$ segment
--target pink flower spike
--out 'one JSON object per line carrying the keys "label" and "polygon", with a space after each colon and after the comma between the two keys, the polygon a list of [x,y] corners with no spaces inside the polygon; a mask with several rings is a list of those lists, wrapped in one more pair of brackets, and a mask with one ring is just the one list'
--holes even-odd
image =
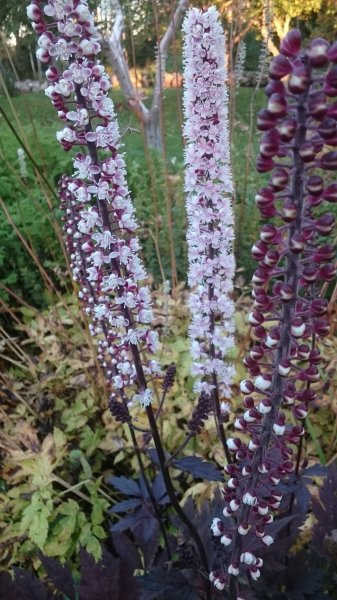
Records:
{"label": "pink flower spike", "polygon": [[151,329],[153,318],[149,288],[142,282],[147,276],[138,254],[140,246],[137,238],[134,234],[137,224],[126,181],[126,169],[123,156],[119,152],[120,136],[113,104],[107,93],[112,84],[103,66],[94,59],[100,48],[97,34],[86,0],[32,0],[26,12],[40,33],[37,55],[42,62],[50,63],[52,58],[61,62],[60,68],[50,65],[46,73],[49,84],[45,92],[58,112],[58,116],[66,124],[56,135],[65,151],[71,150],[75,144],[86,149],[75,155],[73,162],[73,177],[62,176],[59,189],[61,208],[64,212],[64,234],[74,280],[78,282],[80,299],[84,310],[91,321],[89,327],[98,347],[98,359],[105,374],[110,395],[110,410],[117,420],[125,423],[131,421],[128,405],[139,403],[145,409],[152,403],[152,381],[160,375],[160,365],[147,356],[157,350],[159,334]]}
{"label": "pink flower spike", "polygon": [[227,78],[224,49],[225,39],[217,10],[212,7],[206,10],[192,9],[188,12],[183,25],[185,36],[184,50],[185,78],[184,100],[186,148],[185,155],[186,170],[185,183],[188,224],[187,234],[189,267],[188,279],[191,290],[189,301],[191,320],[189,331],[192,359],[192,374],[198,377],[194,389],[199,392],[200,387],[212,394],[214,376],[221,396],[229,396],[233,369],[225,360],[234,342],[233,337],[234,327],[233,314],[234,308],[231,296],[235,266],[232,246],[234,234],[231,200],[233,189],[229,157],[228,118],[228,93],[224,82]]}

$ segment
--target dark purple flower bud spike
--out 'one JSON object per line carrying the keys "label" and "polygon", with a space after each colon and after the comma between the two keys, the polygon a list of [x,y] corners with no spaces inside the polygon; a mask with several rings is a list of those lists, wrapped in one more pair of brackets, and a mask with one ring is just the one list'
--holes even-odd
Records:
{"label": "dark purple flower bud spike", "polygon": [[[240,389],[243,395],[244,413],[234,421],[239,436],[228,438],[227,445],[234,458],[230,468],[230,479],[224,491],[224,516],[233,518],[233,527],[225,531],[230,540],[231,554],[225,567],[220,568],[217,576],[223,584],[229,586],[231,599],[239,596],[238,577],[245,574],[255,580],[260,576],[261,559],[249,551],[255,537],[262,545],[271,545],[273,540],[267,529],[282,500],[278,485],[282,478],[294,471],[293,445],[301,447],[304,430],[301,424],[306,417],[311,403],[316,396],[311,387],[319,380],[320,351],[315,347],[315,340],[328,334],[327,302],[319,296],[322,285],[335,277],[335,249],[326,240],[335,225],[333,213],[321,213],[325,201],[337,202],[337,184],[324,185],[324,172],[337,170],[337,151],[331,150],[336,136],[337,110],[331,99],[331,88],[337,87],[335,68],[329,61],[337,61],[337,49],[320,38],[313,40],[307,50],[302,50],[300,33],[293,29],[282,42],[279,56],[272,60],[270,71],[271,82],[267,85],[268,107],[258,113],[258,127],[263,133],[257,165],[258,172],[271,172],[268,186],[260,189],[256,196],[256,204],[263,218],[274,217],[273,221],[262,225],[260,238],[252,247],[252,256],[259,264],[253,275],[253,309],[249,317],[257,342],[243,361],[251,378],[241,382]],[[289,409],[300,424],[291,426],[288,419]],[[316,206],[320,206],[320,216],[315,214]],[[328,66],[327,75],[321,72]]]}

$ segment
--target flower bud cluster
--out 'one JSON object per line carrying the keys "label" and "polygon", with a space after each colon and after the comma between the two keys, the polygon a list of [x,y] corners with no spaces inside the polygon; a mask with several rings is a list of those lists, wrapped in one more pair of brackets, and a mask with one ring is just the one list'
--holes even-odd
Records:
{"label": "flower bud cluster", "polygon": [[[256,197],[256,204],[267,223],[262,226],[260,238],[253,246],[252,253],[258,264],[253,276],[253,308],[249,318],[256,341],[244,361],[251,378],[241,382],[244,411],[235,421],[237,435],[226,441],[233,456],[233,463],[226,466],[225,471],[230,477],[223,492],[225,502],[224,517],[232,519],[233,525],[228,527],[220,520],[212,527],[214,535],[221,535],[220,542],[230,546],[230,559],[225,569],[216,574],[216,581],[227,585],[230,579],[246,573],[254,580],[260,576],[261,558],[254,556],[250,550],[257,537],[266,547],[274,541],[267,529],[283,499],[277,484],[294,470],[293,452],[304,433],[303,422],[307,415],[309,406],[316,398],[315,384],[319,379],[320,351],[315,346],[316,339],[328,335],[327,302],[320,294],[321,286],[335,277],[335,248],[325,240],[332,231],[335,219],[333,214],[322,210],[324,203],[337,203],[337,183],[324,184],[324,171],[337,170],[337,152],[331,148],[337,147],[337,114],[335,98],[337,98],[337,44],[330,45],[320,38],[313,40],[307,50],[301,49],[301,36],[297,30],[291,30],[281,44],[280,55],[273,59],[270,66],[270,81],[266,88],[269,105],[258,114],[258,127],[263,133],[257,165],[258,172],[271,172],[268,185],[260,189]],[[239,597],[238,579],[233,584]]]}
{"label": "flower bud cluster", "polygon": [[224,36],[216,9],[212,7],[207,10],[191,9],[185,18],[183,29],[186,34],[184,48],[185,76],[184,107],[186,120],[184,132],[187,142],[185,153],[186,172],[185,185],[187,200],[188,229],[187,234],[189,266],[188,282],[192,290],[189,301],[191,320],[189,332],[191,342],[192,372],[197,378],[194,390],[210,393],[217,383],[222,395],[228,396],[232,377],[232,367],[225,363],[224,359],[233,345],[233,303],[231,297],[235,264],[232,250],[233,232],[233,214],[231,204],[231,195],[233,190],[229,159],[228,118],[228,99],[225,85],[226,73],[224,59]]}
{"label": "flower bud cluster", "polygon": [[202,391],[200,395],[196,406],[188,423],[188,428],[191,435],[196,435],[201,432],[201,431],[204,426],[204,422],[208,419],[212,406],[212,400],[210,396],[206,392]]}
{"label": "flower bud cluster", "polygon": [[[39,35],[37,58],[49,65],[46,74],[50,84],[46,91],[64,124],[64,128],[57,133],[57,139],[65,150],[86,146],[88,153],[78,152],[73,161],[73,178],[63,177],[60,186],[61,205],[64,210],[64,228],[73,276],[80,286],[79,297],[91,321],[90,329],[98,344],[98,356],[112,390],[111,405],[121,420],[128,420],[125,409],[116,405],[116,395],[126,400],[128,386],[136,386],[138,393],[132,397],[144,406],[151,404],[152,390],[148,388],[144,373],[152,380],[161,371],[156,361],[148,360],[137,370],[135,354],[139,357],[139,351],[156,352],[158,334],[149,328],[153,318],[149,288],[141,282],[147,277],[139,256],[139,243],[135,234],[137,227],[134,211],[127,189],[125,163],[120,150],[120,137],[113,104],[107,93],[111,85],[103,66],[94,59],[100,48],[86,0],[50,0],[46,3],[33,0],[26,11]],[[55,61],[62,62],[60,67],[53,66]]]}

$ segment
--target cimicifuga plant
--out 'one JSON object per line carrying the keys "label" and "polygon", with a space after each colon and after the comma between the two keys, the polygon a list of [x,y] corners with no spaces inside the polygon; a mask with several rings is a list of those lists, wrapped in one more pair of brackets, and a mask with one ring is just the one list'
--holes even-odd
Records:
{"label": "cimicifuga plant", "polygon": [[269,531],[282,499],[280,484],[288,475],[299,470],[305,432],[303,424],[311,404],[315,401],[321,355],[316,341],[328,334],[327,301],[320,292],[336,276],[335,250],[329,239],[335,223],[335,217],[328,207],[337,202],[337,186],[332,176],[337,167],[337,95],[337,43],[331,45],[322,38],[314,39],[307,48],[302,48],[300,32],[292,29],[281,43],[280,55],[272,60],[266,89],[267,107],[258,113],[258,129],[263,132],[257,164],[259,173],[270,173],[269,181],[258,192],[255,200],[263,221],[259,240],[253,245],[252,255],[258,264],[253,276],[253,306],[249,318],[256,341],[244,360],[249,376],[240,386],[243,397],[243,413],[235,419],[236,435],[226,440],[233,460],[224,468],[229,477],[223,492],[224,503],[223,518],[214,519],[211,528],[224,551],[222,559],[209,576],[218,591],[229,587],[229,597],[239,600],[245,597],[239,583],[246,579],[256,581],[260,576],[263,561],[258,550],[274,543]]}
{"label": "cimicifuga plant", "polygon": [[225,67],[225,38],[216,8],[205,10],[191,9],[186,16],[183,27],[185,33],[184,54],[185,69],[184,98],[186,148],[185,153],[185,182],[188,223],[187,233],[189,266],[188,281],[191,290],[189,301],[191,320],[189,329],[192,364],[192,374],[196,376],[195,391],[211,396],[220,438],[228,455],[222,422],[228,413],[228,399],[232,380],[232,367],[227,361],[228,353],[234,344],[234,305],[232,297],[235,266],[232,244],[234,235],[231,199],[233,188],[230,168],[228,122],[228,99],[225,81],[227,74]]}
{"label": "cimicifuga plant", "polygon": [[209,576],[208,554],[198,531],[179,504],[169,468],[182,446],[171,456],[166,455],[156,422],[166,395],[174,381],[175,365],[171,365],[165,375],[155,358],[158,341],[154,326],[150,294],[140,257],[135,214],[127,186],[125,165],[113,103],[108,94],[111,82],[97,56],[101,47],[86,0],[31,0],[27,12],[39,37],[37,56],[46,65],[47,91],[63,125],[56,138],[64,149],[73,152],[73,175],[63,177],[59,185],[65,235],[74,279],[98,349],[98,357],[105,374],[110,396],[110,409],[115,418],[127,425],[138,460],[139,470],[160,527],[168,561],[172,560],[172,546],[165,522],[154,497],[135,434],[134,405],[147,413],[149,429],[139,431],[154,442],[157,460],[172,507],[186,527],[197,551],[192,562],[204,597],[211,600],[211,581],[219,592],[228,587],[231,598],[243,598],[238,585],[245,578],[258,580],[263,562],[256,547],[270,545],[274,541],[269,528],[283,498],[278,483],[300,466],[304,430],[302,422],[316,396],[315,385],[319,379],[320,353],[315,340],[328,334],[327,303],[320,290],[335,277],[334,248],[326,239],[334,227],[334,215],[323,210],[326,202],[337,202],[337,184],[326,180],[324,174],[337,169],[337,142],[337,46],[318,38],[302,51],[300,33],[292,30],[281,44],[281,55],[272,61],[267,89],[268,107],[258,114],[258,127],[263,133],[257,167],[260,173],[271,172],[269,183],[258,192],[255,200],[265,222],[251,252],[259,264],[253,276],[253,308],[249,317],[256,341],[245,361],[250,377],[241,383],[245,411],[235,419],[236,435],[226,439],[222,422],[227,419],[232,371],[227,356],[233,342],[233,218],[230,200],[232,189],[229,156],[224,38],[215,9],[190,11],[185,21],[185,96],[186,176],[191,324],[189,329],[196,391],[199,399],[188,423],[190,436],[197,434],[212,409],[215,413],[218,432],[226,453],[228,479],[223,495],[225,504],[222,518],[215,518],[210,529],[219,543],[219,561]]}
{"label": "cimicifuga plant", "polygon": [[[197,547],[207,593],[209,598],[208,563],[206,553],[198,533],[179,505],[169,472],[169,465],[157,427],[157,418],[168,390],[173,385],[175,366],[169,367],[164,377],[159,365],[152,355],[156,352],[158,337],[152,326],[153,316],[149,289],[144,281],[147,275],[139,257],[139,243],[136,235],[137,224],[125,177],[125,166],[113,103],[108,94],[111,85],[104,68],[97,59],[100,48],[98,37],[86,0],[32,0],[27,9],[27,13],[39,35],[37,58],[47,65],[46,75],[49,83],[46,93],[57,110],[64,127],[57,133],[57,139],[65,151],[78,150],[73,159],[73,175],[62,177],[59,189],[67,248],[70,256],[73,277],[79,287],[79,297],[90,320],[90,330],[97,343],[99,359],[105,374],[110,394],[110,410],[116,419],[128,425],[139,463],[140,470],[159,522],[169,558],[171,554],[165,529],[145,473],[143,461],[135,435],[136,425],[132,420],[131,407],[139,404],[146,411],[150,429],[140,432],[152,435],[165,486],[172,505],[187,528]],[[210,300],[215,315],[221,308],[221,300],[227,311],[232,311],[231,300],[222,300],[218,292],[228,250],[218,248],[226,241],[219,227],[222,207],[219,202],[219,211],[213,228],[219,229],[217,248],[212,262],[223,260],[214,271],[214,291]],[[201,385],[199,400],[189,422],[190,436],[197,434],[210,411],[209,397]],[[210,342],[215,351],[210,350],[209,361],[214,363],[211,372],[227,374],[228,367],[221,368],[218,354],[223,332],[217,333],[217,323],[209,324]],[[213,180],[224,178],[219,160],[220,147],[209,135],[208,146],[214,145]],[[210,61],[210,83],[214,78],[215,91],[219,92],[224,76],[215,70]],[[156,414],[152,406],[155,388],[162,391]],[[210,10],[209,21],[210,28],[214,28],[214,13]],[[228,270],[234,271],[232,258],[228,257]],[[222,119],[218,96],[219,113],[214,128]],[[210,41],[217,38],[217,30],[210,35]],[[231,218],[228,242],[232,239]],[[201,160],[205,150],[200,151],[196,148]],[[218,184],[210,182],[213,192]],[[209,241],[205,251],[210,252]],[[214,241],[218,233],[214,230]],[[160,376],[163,384],[158,385]],[[228,387],[228,379],[223,383]]]}

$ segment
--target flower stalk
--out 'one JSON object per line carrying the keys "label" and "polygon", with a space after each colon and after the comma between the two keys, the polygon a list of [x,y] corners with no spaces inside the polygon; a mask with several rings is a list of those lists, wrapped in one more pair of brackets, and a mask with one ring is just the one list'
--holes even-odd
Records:
{"label": "flower stalk", "polygon": [[[219,590],[229,586],[230,598],[241,598],[239,579],[243,574],[256,581],[264,561],[250,550],[258,538],[262,547],[274,543],[267,529],[276,515],[283,497],[278,487],[280,481],[299,467],[304,429],[301,423],[306,418],[310,405],[316,398],[315,384],[320,378],[318,367],[321,361],[320,351],[315,346],[316,339],[328,335],[327,303],[320,293],[323,284],[335,278],[334,247],[324,242],[334,226],[334,216],[330,213],[315,215],[315,209],[325,201],[337,202],[336,184],[325,185],[320,172],[337,169],[337,152],[326,147],[337,145],[336,124],[337,115],[331,99],[337,96],[337,79],[332,75],[336,72],[337,49],[320,38],[313,41],[307,50],[301,49],[301,38],[298,30],[291,30],[282,43],[279,56],[273,59],[270,68],[270,81],[266,89],[269,105],[258,114],[258,128],[264,132],[257,161],[257,170],[262,173],[271,172],[269,183],[257,193],[256,202],[262,217],[270,222],[262,226],[260,238],[253,246],[252,253],[259,265],[253,276],[253,310],[248,317],[257,341],[243,361],[253,379],[242,380],[240,387],[243,395],[244,414],[234,421],[239,436],[226,440],[235,460],[224,468],[230,477],[223,492],[225,502],[224,521],[218,519],[212,526],[213,532],[228,549],[227,567],[212,572],[210,578]],[[295,468],[293,459],[294,447],[298,448]],[[328,67],[326,74],[322,76],[322,68]]]}
{"label": "flower stalk", "polygon": [[186,148],[185,153],[185,183],[188,224],[187,234],[189,267],[188,280],[191,290],[189,301],[191,320],[189,331],[192,361],[192,373],[197,379],[194,386],[196,392],[209,394],[213,400],[213,409],[219,435],[229,462],[231,460],[221,419],[221,401],[229,396],[233,369],[225,360],[234,343],[233,337],[234,325],[233,319],[234,307],[231,297],[235,265],[232,245],[234,234],[231,201],[233,186],[231,177],[228,126],[228,95],[225,83],[227,76],[225,65],[225,38],[215,7],[205,10],[191,9],[186,16],[183,26],[185,37],[184,49],[185,77],[184,99]]}

